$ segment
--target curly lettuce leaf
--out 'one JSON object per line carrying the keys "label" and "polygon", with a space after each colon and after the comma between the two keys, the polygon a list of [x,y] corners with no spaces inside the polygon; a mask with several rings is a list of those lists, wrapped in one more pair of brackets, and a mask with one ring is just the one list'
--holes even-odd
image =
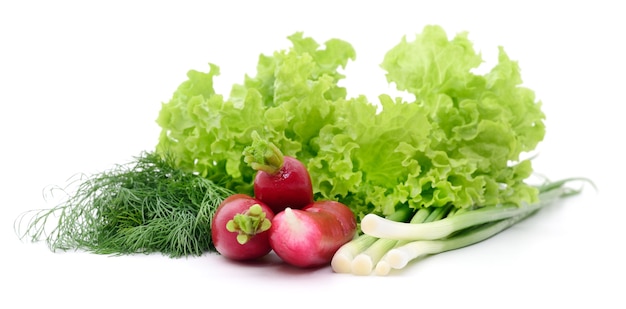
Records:
{"label": "curly lettuce leaf", "polygon": [[[531,202],[537,199],[535,189],[523,183],[533,170],[529,161],[518,162],[521,154],[533,150],[545,135],[544,115],[541,109],[541,103],[535,100],[534,92],[521,86],[522,81],[518,64],[510,59],[500,46],[498,64],[486,75],[477,75],[472,72],[483,60],[474,50],[465,32],[448,41],[442,27],[429,26],[413,41],[403,41],[389,51],[381,65],[387,72],[388,81],[396,84],[399,89],[414,94],[416,98],[415,104],[421,107],[423,113],[427,115],[432,126],[430,147],[425,152],[415,151],[409,155],[417,161],[426,156],[427,160],[421,159],[424,168],[419,178],[423,192],[418,207],[451,203],[460,208],[486,204]],[[440,166],[428,165],[427,161],[435,162],[439,161],[448,162]],[[438,153],[438,161],[429,153]]]}
{"label": "curly lettuce leaf", "polygon": [[346,99],[346,90],[337,84],[344,76],[341,71],[356,55],[350,43],[336,39],[328,40],[322,45],[298,32],[288,38],[294,47],[259,57],[256,76],[244,76],[243,84],[234,84],[227,100],[213,90],[213,78],[219,74],[219,68],[211,63],[209,73],[190,71],[187,80],[180,85],[169,102],[163,104],[157,122],[163,129],[156,149],[161,152],[172,152],[179,167],[194,171],[239,192],[250,194],[254,170],[244,163],[242,152],[252,142],[251,133],[255,131],[278,146],[285,154],[296,157],[306,165],[311,175],[316,198],[338,200],[348,205],[361,217],[368,213],[389,214],[402,204],[416,208],[452,205],[459,208],[537,200],[537,191],[523,182],[532,172],[530,161],[518,159],[523,152],[532,151],[544,136],[543,114],[532,90],[522,87],[518,64],[510,59],[501,47],[498,62],[487,74],[479,75],[472,72],[483,62],[464,32],[450,39],[440,26],[427,26],[412,42],[404,38],[386,54],[381,65],[389,82],[415,96],[415,100],[409,101],[381,94],[376,105],[363,96]]}
{"label": "curly lettuce leaf", "polygon": [[389,82],[393,82],[399,90],[405,90],[419,97],[426,97],[432,93],[444,93],[456,91],[466,91],[473,92],[470,85],[473,81],[474,76],[471,71],[479,66],[483,61],[480,55],[475,52],[466,32],[460,33],[450,41],[444,30],[438,26],[428,26],[423,29],[422,33],[417,35],[411,43],[404,36],[400,43],[388,51],[381,66],[387,71],[386,77]]}
{"label": "curly lettuce leaf", "polygon": [[303,37],[300,32],[289,37],[295,47],[287,51],[277,51],[272,56],[260,55],[255,77],[245,76],[243,84],[234,84],[228,99],[214,91],[213,80],[219,73],[219,67],[211,63],[209,73],[189,71],[187,80],[180,85],[169,102],[163,104],[157,120],[162,130],[156,150],[161,153],[169,152],[175,156],[177,166],[200,174],[239,192],[250,193],[254,171],[243,162],[242,150],[252,142],[251,132],[258,131],[263,137],[272,141],[286,154],[305,159],[315,156],[312,140],[323,126],[334,121],[332,110],[335,100],[344,100],[346,91],[336,83],[344,77],[338,70],[344,67],[350,59],[354,59],[355,53],[349,43],[336,39],[328,40],[323,50],[313,39]]}

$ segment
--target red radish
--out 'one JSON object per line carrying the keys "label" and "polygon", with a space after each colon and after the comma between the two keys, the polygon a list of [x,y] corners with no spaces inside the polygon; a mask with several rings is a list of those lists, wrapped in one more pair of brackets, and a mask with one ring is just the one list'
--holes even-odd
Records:
{"label": "red radish", "polygon": [[253,144],[244,150],[244,161],[257,171],[254,181],[254,196],[268,205],[276,214],[288,207],[295,209],[300,209],[308,205],[313,202],[313,190],[310,176],[307,169],[303,163],[293,157],[283,155],[281,151],[273,143],[262,140],[256,131],[251,134],[254,140]]}
{"label": "red radish", "polygon": [[333,201],[317,201],[300,210],[287,208],[282,212],[277,214],[272,221],[272,225],[269,231],[270,235],[270,244],[275,253],[286,263],[303,268],[320,266],[329,264],[335,252],[343,245],[354,238],[357,225],[355,215],[346,205]]}
{"label": "red radish", "polygon": [[245,194],[235,194],[225,199],[218,207],[213,218],[211,229],[213,243],[217,251],[222,255],[228,258],[236,260],[249,260],[259,258],[268,254],[271,250],[269,243],[269,229],[271,225],[271,221],[274,217],[273,211],[264,203]]}

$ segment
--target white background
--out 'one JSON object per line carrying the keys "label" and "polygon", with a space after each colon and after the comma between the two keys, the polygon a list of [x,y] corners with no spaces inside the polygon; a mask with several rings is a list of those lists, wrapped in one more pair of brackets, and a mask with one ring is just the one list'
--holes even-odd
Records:
{"label": "white background", "polygon": [[[126,1],[3,1],[0,5],[0,212],[0,229],[2,254],[0,308],[111,308],[190,307],[245,306],[291,308],[347,305],[352,308],[396,305],[409,308],[551,308],[624,308],[625,279],[623,178],[626,173],[623,163],[625,83],[624,12],[618,1],[315,1],[173,1],[169,3]],[[238,265],[212,254],[186,259],[172,259],[158,255],[111,257],[77,252],[51,253],[44,243],[21,242],[14,232],[13,221],[22,211],[52,206],[41,195],[46,186],[64,184],[73,174],[99,172],[156,146],[160,129],[155,122],[161,103],[168,100],[189,69],[207,71],[209,61],[221,67],[217,90],[227,96],[230,85],[241,82],[245,73],[254,74],[258,55],[289,47],[286,37],[299,30],[320,42],[337,37],[354,44],[358,59],[347,66],[345,83],[350,95],[365,94],[371,99],[388,90],[380,63],[385,52],[399,42],[402,36],[418,34],[426,24],[440,24],[450,35],[466,30],[488,65],[493,64],[499,44],[520,64],[525,85],[536,91],[547,115],[547,134],[534,164],[536,171],[554,179],[579,176],[592,178],[600,191],[586,187],[584,193],[556,205],[485,242],[470,247],[430,257],[387,277],[360,277],[332,273],[328,267],[309,272],[290,268],[271,258],[258,265]]]}

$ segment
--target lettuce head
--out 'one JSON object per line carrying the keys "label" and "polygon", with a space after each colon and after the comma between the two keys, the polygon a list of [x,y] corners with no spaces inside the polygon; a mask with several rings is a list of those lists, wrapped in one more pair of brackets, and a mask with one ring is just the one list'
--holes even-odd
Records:
{"label": "lettuce head", "polygon": [[338,200],[351,207],[359,218],[368,213],[387,215],[402,205],[414,208],[453,206],[459,208],[506,203],[533,202],[537,200],[537,190],[525,182],[532,172],[531,161],[521,159],[522,154],[533,150],[545,136],[544,115],[533,91],[523,86],[518,63],[510,59],[501,46],[497,64],[485,74],[474,73],[483,61],[464,32],[450,38],[440,26],[430,25],[410,40],[405,37],[386,54],[381,64],[389,83],[414,96],[411,100],[381,94],[374,102],[364,96],[348,98],[346,89],[338,85],[345,76],[340,71],[357,56],[350,43],[337,39],[328,40],[322,45],[298,32],[288,37],[293,47],[267,55],[260,55],[255,76],[247,76],[226,95],[215,93],[213,79],[219,75],[219,66],[210,63],[208,72],[191,70],[168,102],[163,103],[156,122],[162,129],[156,151],[174,156],[177,167],[195,172],[238,192],[251,194],[254,170],[243,161],[243,149],[251,144],[253,130],[275,144],[287,155],[296,157],[306,165],[311,175],[316,198]]}

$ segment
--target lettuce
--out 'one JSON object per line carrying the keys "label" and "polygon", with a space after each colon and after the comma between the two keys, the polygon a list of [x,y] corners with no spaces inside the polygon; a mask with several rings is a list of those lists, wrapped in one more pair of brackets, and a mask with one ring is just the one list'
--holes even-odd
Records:
{"label": "lettuce", "polygon": [[243,83],[234,85],[228,97],[215,93],[212,80],[219,75],[219,67],[211,63],[208,74],[192,70],[167,103],[163,103],[156,122],[162,129],[156,152],[173,154],[177,167],[195,172],[238,192],[251,194],[254,170],[244,163],[242,152],[252,141],[251,133],[255,131],[278,146],[285,154],[293,156],[305,163],[311,174],[316,198],[338,200],[350,206],[360,218],[369,213],[387,215],[402,205],[417,208],[451,205],[460,208],[507,203],[536,202],[538,191],[524,182],[532,173],[531,161],[519,159],[522,153],[532,151],[545,136],[544,115],[533,91],[523,87],[518,65],[499,47],[498,63],[484,76],[473,72],[483,61],[464,32],[450,39],[440,26],[427,26],[411,42],[404,38],[386,54],[381,65],[389,82],[414,96],[414,101],[381,94],[375,104],[363,95],[348,99],[346,90],[337,84],[345,77],[340,71],[357,55],[350,43],[337,39],[328,40],[323,46],[297,32],[288,38],[294,46],[270,55],[259,55],[256,76],[245,76]]}

